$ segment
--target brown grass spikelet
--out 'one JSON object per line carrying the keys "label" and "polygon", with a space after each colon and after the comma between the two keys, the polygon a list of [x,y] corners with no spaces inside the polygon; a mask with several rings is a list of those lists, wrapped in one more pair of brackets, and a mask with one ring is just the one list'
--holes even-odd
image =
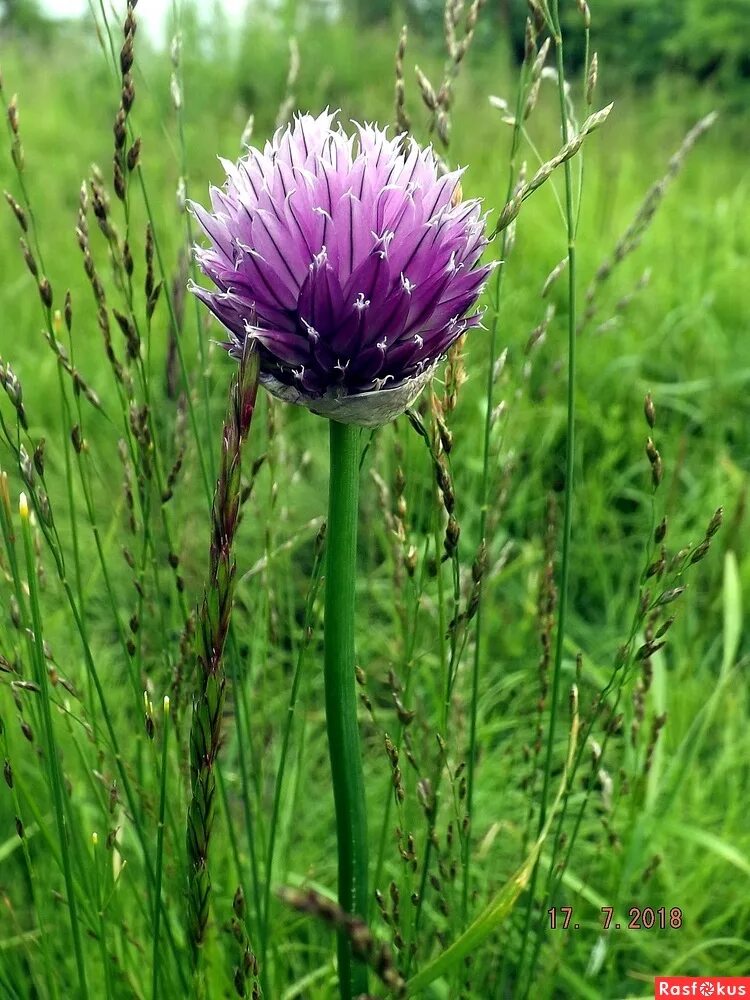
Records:
{"label": "brown grass spikelet", "polygon": [[[472,42],[480,12],[486,0],[474,0],[466,13],[464,21],[460,24],[465,8],[464,0],[445,0],[443,11],[444,37],[448,58],[439,87],[435,88],[419,67],[415,67],[417,82],[423,102],[430,115],[429,132],[436,132],[443,146],[449,147],[451,125],[450,112],[453,99],[453,85]],[[401,131],[410,131],[410,123],[404,109],[403,64],[406,41],[406,29],[401,32],[396,58],[396,120]]]}
{"label": "brown grass spikelet", "polygon": [[401,29],[395,59],[395,85],[394,89],[395,103],[395,117],[397,129],[403,133],[409,133],[411,129],[411,122],[406,110],[405,99],[404,60],[407,42],[407,28],[405,24]]}
{"label": "brown grass spikelet", "polygon": [[650,428],[653,429],[655,425],[655,406],[650,392],[646,394],[644,401],[644,414],[647,422]]}
{"label": "brown grass spikelet", "polygon": [[633,219],[616,244],[613,251],[599,266],[585,294],[585,300],[587,305],[578,328],[579,333],[596,312],[594,301],[600,287],[608,281],[615,268],[628,256],[639,247],[645,232],[651,223],[663,200],[669,187],[682,168],[688,155],[697,142],[716,122],[719,113],[713,111],[699,120],[685,136],[680,146],[669,160],[665,174],[651,186],[637,210]]}
{"label": "brown grass spikelet", "polygon": [[190,741],[190,775],[191,797],[187,820],[188,881],[188,925],[193,964],[197,968],[199,953],[207,928],[211,883],[208,865],[209,845],[213,823],[216,785],[215,766],[220,744],[226,677],[223,664],[223,652],[232,613],[235,570],[233,550],[240,504],[242,447],[250,428],[257,394],[259,363],[258,354],[249,346],[242,359],[239,371],[231,386],[229,407],[223,428],[219,477],[214,494],[208,580],[197,618],[197,636],[198,684],[194,699]]}
{"label": "brown grass spikelet", "polygon": [[7,106],[7,117],[12,136],[11,143],[11,156],[15,167],[19,174],[23,172],[25,161],[23,147],[21,143],[19,127],[18,99],[15,93],[11,98]]}
{"label": "brown grass spikelet", "polygon": [[445,389],[442,402],[443,410],[447,413],[453,412],[456,408],[460,389],[467,379],[464,356],[465,337],[463,335],[452,345],[448,352],[445,373]]}
{"label": "brown grass spikelet", "polygon": [[667,721],[667,713],[662,713],[654,717],[652,724],[646,752],[646,758],[644,768],[644,774],[648,774],[652,768],[655,751],[661,733]]}
{"label": "brown grass spikelet", "polygon": [[586,83],[586,92],[585,96],[587,105],[591,105],[593,101],[593,97],[598,81],[598,56],[595,51],[590,60]]}
{"label": "brown grass spikelet", "polygon": [[663,477],[663,465],[661,456],[654,443],[652,438],[648,436],[646,444],[646,452],[651,468],[652,478],[652,482],[655,489],[660,485]]}
{"label": "brown grass spikelet", "polygon": [[4,196],[20,227],[24,233],[28,233],[28,221],[24,210],[11,194],[7,191],[5,191]]}
{"label": "brown grass spikelet", "polygon": [[540,166],[530,181],[520,185],[511,199],[503,209],[493,232],[495,236],[508,227],[517,217],[523,202],[549,179],[557,168],[570,159],[580,150],[587,136],[605,123],[614,105],[610,104],[600,110],[592,114],[585,120],[577,134],[564,144],[558,153]]}
{"label": "brown grass spikelet", "polygon": [[21,238],[20,243],[22,255],[28,269],[32,276],[36,278],[38,277],[38,269],[35,257],[34,256],[25,239]]}
{"label": "brown grass spikelet", "polygon": [[713,514],[706,531],[706,538],[710,539],[717,533],[723,522],[724,514],[724,508],[720,505]]}
{"label": "brown grass spikelet", "polygon": [[399,750],[392,741],[387,733],[384,736],[384,742],[385,748],[391,767],[393,789],[396,800],[399,805],[403,803],[405,798],[405,792],[402,779],[402,773],[399,764]]}
{"label": "brown grass spikelet", "polygon": [[24,430],[28,430],[28,424],[25,409],[23,403],[23,392],[21,384],[11,365],[0,358],[0,382],[8,398],[16,411],[19,423]]}
{"label": "brown grass spikelet", "polygon": [[335,902],[313,889],[303,891],[285,887],[280,889],[278,895],[285,904],[326,924],[333,929],[344,933],[351,941],[355,954],[370,967],[395,997],[406,997],[406,983],[396,967],[391,950],[376,938],[367,924],[359,917],[349,915]]}
{"label": "brown grass spikelet", "polygon": [[415,74],[422,98],[424,104],[430,111],[435,112],[438,106],[436,94],[432,85],[419,66],[415,66]]}
{"label": "brown grass spikelet", "polygon": [[274,127],[279,128],[288,122],[295,106],[295,97],[293,91],[298,78],[300,67],[300,50],[296,38],[290,37],[288,41],[289,55],[289,61],[285,87],[285,94],[278,109]]}
{"label": "brown grass spikelet", "polygon": [[126,154],[128,128],[127,119],[135,99],[135,90],[131,71],[134,63],[134,38],[136,33],[135,4],[132,0],[128,0],[126,14],[123,26],[123,44],[120,51],[119,64],[121,79],[121,95],[120,104],[113,123],[114,144],[113,167],[113,188],[118,199],[125,202],[127,191],[127,176],[137,165],[140,148],[140,139],[136,140]]}
{"label": "brown grass spikelet", "polygon": [[447,461],[443,455],[439,455],[434,464],[436,481],[446,513],[450,516],[454,512],[455,506],[455,493],[451,474]]}

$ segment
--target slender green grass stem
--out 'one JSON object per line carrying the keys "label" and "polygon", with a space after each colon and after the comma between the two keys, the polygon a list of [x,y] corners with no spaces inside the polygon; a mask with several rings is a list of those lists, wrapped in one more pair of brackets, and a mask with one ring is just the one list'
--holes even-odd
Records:
{"label": "slender green grass stem", "polygon": [[160,778],[159,819],[157,831],[157,839],[155,869],[155,893],[153,945],[152,980],[152,1000],[156,1000],[158,994],[161,950],[160,945],[161,891],[162,885],[164,836],[167,790],[168,745],[169,733],[169,701],[165,698],[163,708],[163,727]]}
{"label": "slender green grass stem", "polygon": [[86,973],[71,862],[62,786],[62,777],[60,773],[53,727],[48,680],[43,647],[41,614],[37,590],[34,554],[27,500],[22,495],[21,510],[21,521],[23,544],[26,562],[34,640],[35,663],[37,674],[37,683],[40,689],[42,714],[53,798],[69,913],[78,978],[78,987],[81,1000],[88,1000],[88,993]]}
{"label": "slender green grass stem", "polygon": [[[408,697],[410,693],[413,674],[411,668],[417,636],[417,609],[424,587],[424,579],[422,579],[418,587],[414,589],[412,595],[413,599],[414,615],[412,622],[406,625],[404,637],[404,643],[403,664],[406,678],[405,697],[405,703],[408,704]],[[385,859],[386,846],[391,822],[390,817],[393,800],[392,789],[392,779],[389,775],[386,786],[385,806],[383,810],[373,882],[375,889],[380,885]],[[405,726],[403,722],[399,719],[395,739],[396,746],[400,746]],[[423,574],[426,563],[426,545],[422,560]],[[370,901],[370,913],[372,913],[374,898]]]}
{"label": "slender green grass stem", "polygon": [[[568,361],[564,509],[558,616],[550,707],[550,718],[546,751],[543,789],[540,807],[539,831],[543,828],[546,820],[556,725],[556,719],[561,683],[561,672],[569,594],[570,551],[571,547],[575,445],[576,345],[576,255],[572,165],[569,160],[564,165],[566,224],[568,243]],[[568,142],[569,134],[564,87],[563,49],[558,10],[558,0],[553,0],[552,10],[556,34],[555,43],[563,144]]]}
{"label": "slender green grass stem", "polygon": [[[326,565],[324,659],[326,718],[335,805],[338,851],[338,893],[340,906],[349,914],[364,916],[367,912],[367,819],[361,753],[357,720],[354,635],[359,468],[359,431],[357,427],[330,421],[330,478]],[[338,946],[340,1000],[348,1000],[367,992],[367,968],[353,957],[351,940],[340,932]]]}
{"label": "slender green grass stem", "polygon": [[[228,637],[229,649],[227,659],[235,702],[235,720],[237,759],[239,770],[242,808],[256,921],[254,927],[247,918],[246,923],[249,934],[260,933],[261,919],[261,885],[256,847],[257,822],[260,795],[256,782],[251,789],[250,775],[258,775],[259,765],[253,749],[253,737],[247,691],[248,679],[246,675],[241,677],[239,666],[241,658],[234,630],[231,625]],[[240,859],[238,838],[235,831],[226,788],[226,782],[223,769],[219,767],[217,772],[219,789],[224,807],[232,854],[235,859],[239,883],[246,899],[250,899],[245,874],[245,866]],[[265,989],[267,969],[261,964],[260,977],[265,995],[269,992]],[[257,805],[253,814],[253,800]],[[248,753],[251,758],[249,764],[247,758]],[[258,662],[254,655],[253,661]]]}
{"label": "slender green grass stem", "polygon": [[[28,843],[28,837],[21,838],[21,845],[30,893],[30,901],[39,926],[39,939],[43,963],[44,979],[49,997],[55,1000],[59,995],[57,984],[53,974],[53,967],[50,952],[50,937],[46,918],[41,904],[38,880],[35,868],[32,861]],[[11,793],[14,811],[15,815],[20,818],[23,814],[18,790],[15,781]],[[10,752],[6,729],[0,735],[4,760],[10,760]],[[3,532],[6,527],[3,522]]]}
{"label": "slender green grass stem", "polygon": [[[479,535],[481,543],[486,541],[487,519],[489,500],[492,417],[494,406],[495,365],[497,358],[497,336],[499,325],[502,285],[505,272],[505,258],[508,247],[509,229],[503,230],[500,253],[500,265],[497,270],[492,306],[492,317],[488,349],[488,364],[486,388],[486,407],[483,431],[483,453],[480,501],[480,518]],[[469,728],[469,748],[467,756],[467,787],[466,810],[471,821],[474,797],[479,685],[484,621],[482,591],[477,608],[474,652],[471,679],[471,694]],[[516,99],[515,122],[511,143],[509,170],[505,202],[510,201],[516,181],[516,161],[522,137],[521,114],[526,88],[527,67],[525,61],[521,69],[521,78]],[[463,842],[462,916],[465,923],[468,913],[471,852],[471,824]]]}
{"label": "slender green grass stem", "polygon": [[312,624],[314,603],[317,596],[320,583],[321,556],[317,555],[314,566],[306,603],[303,641],[298,653],[289,699],[275,784],[271,818],[269,829],[269,838],[266,862],[266,874],[261,935],[261,967],[265,967],[270,926],[271,890],[278,823],[280,812],[282,792],[297,700],[302,679],[305,660],[309,645],[307,636]]}
{"label": "slender green grass stem", "polygon": [[91,861],[94,874],[94,882],[96,911],[98,915],[98,933],[100,952],[104,977],[105,989],[107,1000],[113,997],[111,978],[111,963],[107,951],[107,940],[105,914],[104,910],[99,859],[97,855],[97,838],[93,843],[93,853]]}
{"label": "slender green grass stem", "polygon": [[[201,370],[200,374],[205,418],[209,426],[211,422],[210,387],[210,379],[203,327],[201,320],[199,300],[193,295],[196,318],[196,332]],[[176,108],[181,173],[182,181],[185,186],[185,198],[189,198],[189,185],[187,151],[185,131],[184,100],[179,102]],[[173,0],[172,10],[178,44],[176,48],[178,61],[175,67],[175,74],[178,78],[179,89],[184,98],[184,86],[182,75],[180,44],[182,4],[177,0]],[[193,248],[194,242],[190,212],[184,211],[186,240],[189,248]],[[213,451],[209,443],[207,447],[208,471],[212,481],[216,478],[216,471]],[[191,251],[190,256],[190,273],[193,280],[197,281],[198,276],[194,258]]]}
{"label": "slender green grass stem", "polygon": [[[549,719],[544,764],[543,783],[539,809],[538,834],[543,830],[547,817],[561,684],[562,664],[569,597],[569,582],[572,524],[575,445],[576,348],[576,212],[574,202],[574,185],[571,161],[567,160],[564,165],[565,203],[565,218],[568,255],[568,372],[566,406],[566,435],[564,508],[559,591],[559,604],[549,707]],[[562,138],[564,144],[569,140],[568,114],[566,106],[563,46],[559,15],[558,0],[552,0],[550,7],[555,48]],[[519,964],[521,968],[528,943],[533,904],[539,872],[538,860],[534,867],[530,884],[522,948]]]}

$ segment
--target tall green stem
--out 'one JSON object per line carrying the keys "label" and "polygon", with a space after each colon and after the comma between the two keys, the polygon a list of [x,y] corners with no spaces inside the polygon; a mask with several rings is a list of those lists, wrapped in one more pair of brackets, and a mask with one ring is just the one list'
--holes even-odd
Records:
{"label": "tall green stem", "polygon": [[[367,912],[367,825],[362,763],[357,720],[354,637],[357,527],[359,475],[359,428],[330,421],[330,476],[325,599],[325,693],[327,726],[335,805],[338,849],[338,902],[346,913],[365,917]],[[367,968],[353,957],[351,940],[340,932],[338,946],[340,993],[342,1000],[349,1000],[367,991]]]}

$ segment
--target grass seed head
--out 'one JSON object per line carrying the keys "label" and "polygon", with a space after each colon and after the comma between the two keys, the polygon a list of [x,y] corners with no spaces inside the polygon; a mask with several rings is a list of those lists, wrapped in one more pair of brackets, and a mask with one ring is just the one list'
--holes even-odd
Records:
{"label": "grass seed head", "polygon": [[650,392],[646,394],[644,401],[644,414],[647,422],[650,428],[653,429],[655,424],[655,406]]}
{"label": "grass seed head", "polygon": [[598,81],[598,54],[594,52],[590,61],[586,84],[586,103],[590,106],[593,101],[593,97]]}

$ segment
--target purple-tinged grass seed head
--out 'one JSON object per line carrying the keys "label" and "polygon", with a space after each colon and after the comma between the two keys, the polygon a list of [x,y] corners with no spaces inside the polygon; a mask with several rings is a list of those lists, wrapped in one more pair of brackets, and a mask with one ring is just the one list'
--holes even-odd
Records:
{"label": "purple-tinged grass seed head", "polygon": [[259,350],[262,382],[272,394],[339,421],[374,427],[394,418],[413,402],[450,346],[469,329],[479,324],[481,314],[473,309],[491,266],[479,264],[487,239],[478,201],[460,201],[460,170],[440,175],[434,154],[372,125],[356,125],[356,136],[348,136],[327,111],[316,118],[304,114],[276,133],[262,151],[252,148],[237,164],[222,160],[228,178],[222,189],[210,188],[211,211],[196,204],[190,206],[210,240],[210,246],[195,248],[197,262],[216,289],[190,286],[229,332],[224,346],[233,357],[240,358],[245,340],[252,337]]}

